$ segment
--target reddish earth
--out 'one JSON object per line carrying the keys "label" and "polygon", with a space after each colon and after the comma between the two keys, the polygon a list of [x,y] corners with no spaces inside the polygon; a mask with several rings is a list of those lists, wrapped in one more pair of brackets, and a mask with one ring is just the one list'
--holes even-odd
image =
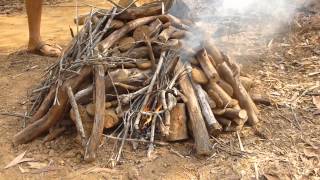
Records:
{"label": "reddish earth", "polygon": [[[254,92],[268,96],[273,102],[272,106],[259,106],[261,113],[259,128],[259,134],[250,127],[246,127],[240,134],[246,152],[240,152],[238,140],[236,134],[227,134],[219,137],[219,142],[212,140],[215,146],[211,157],[195,157],[192,141],[174,143],[167,146],[157,147],[151,160],[146,157],[146,146],[141,145],[137,150],[133,150],[129,143],[125,148],[121,164],[112,169],[108,167],[110,155],[113,147],[113,140],[108,140],[99,150],[98,160],[90,165],[84,162],[81,148],[75,143],[75,133],[71,131],[50,142],[42,143],[42,137],[26,145],[13,146],[12,138],[24,125],[24,119],[15,117],[0,115],[0,175],[0,179],[123,179],[254,179],[257,171],[261,178],[272,179],[320,179],[320,116],[313,113],[317,110],[312,101],[313,97],[320,94],[320,74],[312,75],[320,70],[319,29],[308,28],[303,32],[298,28],[275,37],[271,45],[258,55],[252,55],[244,65],[246,72],[252,75],[257,82]],[[58,59],[18,52],[24,48],[27,40],[26,14],[22,11],[9,16],[5,15],[0,16],[0,26],[3,27],[0,40],[0,112],[17,112],[22,113],[27,110],[28,92],[40,82],[43,70]],[[42,28],[43,39],[57,42],[65,46],[70,39],[69,30],[69,25],[73,26],[72,19],[75,13],[71,3],[63,3],[56,6],[45,6]],[[8,169],[3,168],[18,155],[26,150],[26,157],[35,159],[37,166],[32,168],[32,164],[23,163]],[[307,22],[308,17],[303,21],[299,21],[304,27],[308,27],[302,23]],[[80,10],[87,11],[87,7]]]}

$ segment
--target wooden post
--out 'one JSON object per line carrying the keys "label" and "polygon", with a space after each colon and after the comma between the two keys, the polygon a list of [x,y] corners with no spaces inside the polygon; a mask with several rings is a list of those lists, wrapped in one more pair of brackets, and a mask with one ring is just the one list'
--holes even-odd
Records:
{"label": "wooden post", "polygon": [[[196,94],[192,86],[189,76],[186,74],[180,78],[179,83],[181,90],[188,100],[186,104],[187,106],[188,111],[191,124],[192,132],[194,137],[197,154],[202,155],[207,155],[210,153],[211,147],[209,139],[209,135],[202,115],[200,106],[198,102]],[[180,70],[185,68],[181,60],[179,60],[175,69],[175,73],[177,73],[181,72],[182,71]]]}
{"label": "wooden post", "polygon": [[89,141],[88,141],[84,157],[85,161],[90,162],[92,162],[96,157],[96,152],[101,142],[101,138],[103,131],[104,126],[105,110],[105,73],[103,65],[97,65],[95,68],[95,112],[94,123]]}

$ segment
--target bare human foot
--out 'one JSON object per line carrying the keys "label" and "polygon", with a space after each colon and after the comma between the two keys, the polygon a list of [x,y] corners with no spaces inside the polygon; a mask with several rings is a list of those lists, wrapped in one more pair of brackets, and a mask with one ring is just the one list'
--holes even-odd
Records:
{"label": "bare human foot", "polygon": [[62,52],[62,48],[59,46],[54,44],[50,44],[42,42],[41,42],[36,45],[30,45],[29,43],[28,52],[44,56],[52,57],[56,57],[60,56]]}

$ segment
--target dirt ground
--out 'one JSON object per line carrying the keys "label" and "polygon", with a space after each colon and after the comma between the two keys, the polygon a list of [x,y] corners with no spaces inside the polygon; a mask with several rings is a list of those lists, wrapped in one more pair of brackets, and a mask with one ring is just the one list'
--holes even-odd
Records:
{"label": "dirt ground", "polygon": [[[319,14],[313,23],[312,17],[314,13],[310,15],[302,15],[297,17],[297,22],[300,26],[290,29],[277,36],[265,46],[262,53],[252,57],[243,64],[245,71],[253,77],[256,83],[253,93],[263,94],[272,100],[272,106],[258,105],[261,113],[258,131],[246,126],[240,135],[246,152],[239,151],[239,142],[236,134],[225,134],[217,139],[213,139],[214,149],[210,157],[195,157],[192,140],[185,142],[179,142],[165,146],[157,146],[153,158],[146,158],[146,146],[141,146],[134,151],[129,143],[125,148],[121,164],[112,169],[108,165],[113,143],[110,139],[99,150],[98,161],[88,164],[83,161],[83,153],[80,148],[75,142],[75,133],[71,131],[50,142],[43,143],[41,137],[26,145],[14,146],[11,138],[26,125],[23,118],[0,115],[0,179],[255,179],[257,172],[260,179],[320,179],[320,114],[313,100],[320,96],[320,26],[309,26],[320,22]],[[13,14],[0,16],[0,25],[2,29],[0,40],[0,112],[15,112],[24,113],[27,109],[28,92],[39,83],[43,70],[58,59],[28,54],[22,51],[27,41],[27,33],[26,16],[23,10]],[[45,6],[42,28],[43,39],[56,42],[63,46],[70,40],[69,25],[74,28],[72,21],[74,14],[74,8],[72,3],[63,3],[55,6]],[[33,158],[36,163],[23,163],[11,168],[3,169],[9,162],[26,150],[25,157]],[[84,13],[88,8],[80,8]]]}

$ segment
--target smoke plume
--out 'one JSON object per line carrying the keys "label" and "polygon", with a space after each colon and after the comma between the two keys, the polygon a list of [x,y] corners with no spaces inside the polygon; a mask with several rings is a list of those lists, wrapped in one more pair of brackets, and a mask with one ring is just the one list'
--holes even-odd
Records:
{"label": "smoke plume", "polygon": [[189,47],[196,48],[200,46],[203,39],[204,39],[209,35],[217,42],[216,44],[226,51],[231,51],[234,55],[237,51],[243,54],[243,50],[247,51],[251,48],[257,49],[261,46],[265,46],[273,37],[276,34],[287,28],[287,26],[292,20],[296,10],[307,2],[302,0],[180,0],[182,1],[177,0],[170,12],[171,13],[181,18],[191,18],[194,22],[191,28],[191,36],[187,37],[185,44]]}

